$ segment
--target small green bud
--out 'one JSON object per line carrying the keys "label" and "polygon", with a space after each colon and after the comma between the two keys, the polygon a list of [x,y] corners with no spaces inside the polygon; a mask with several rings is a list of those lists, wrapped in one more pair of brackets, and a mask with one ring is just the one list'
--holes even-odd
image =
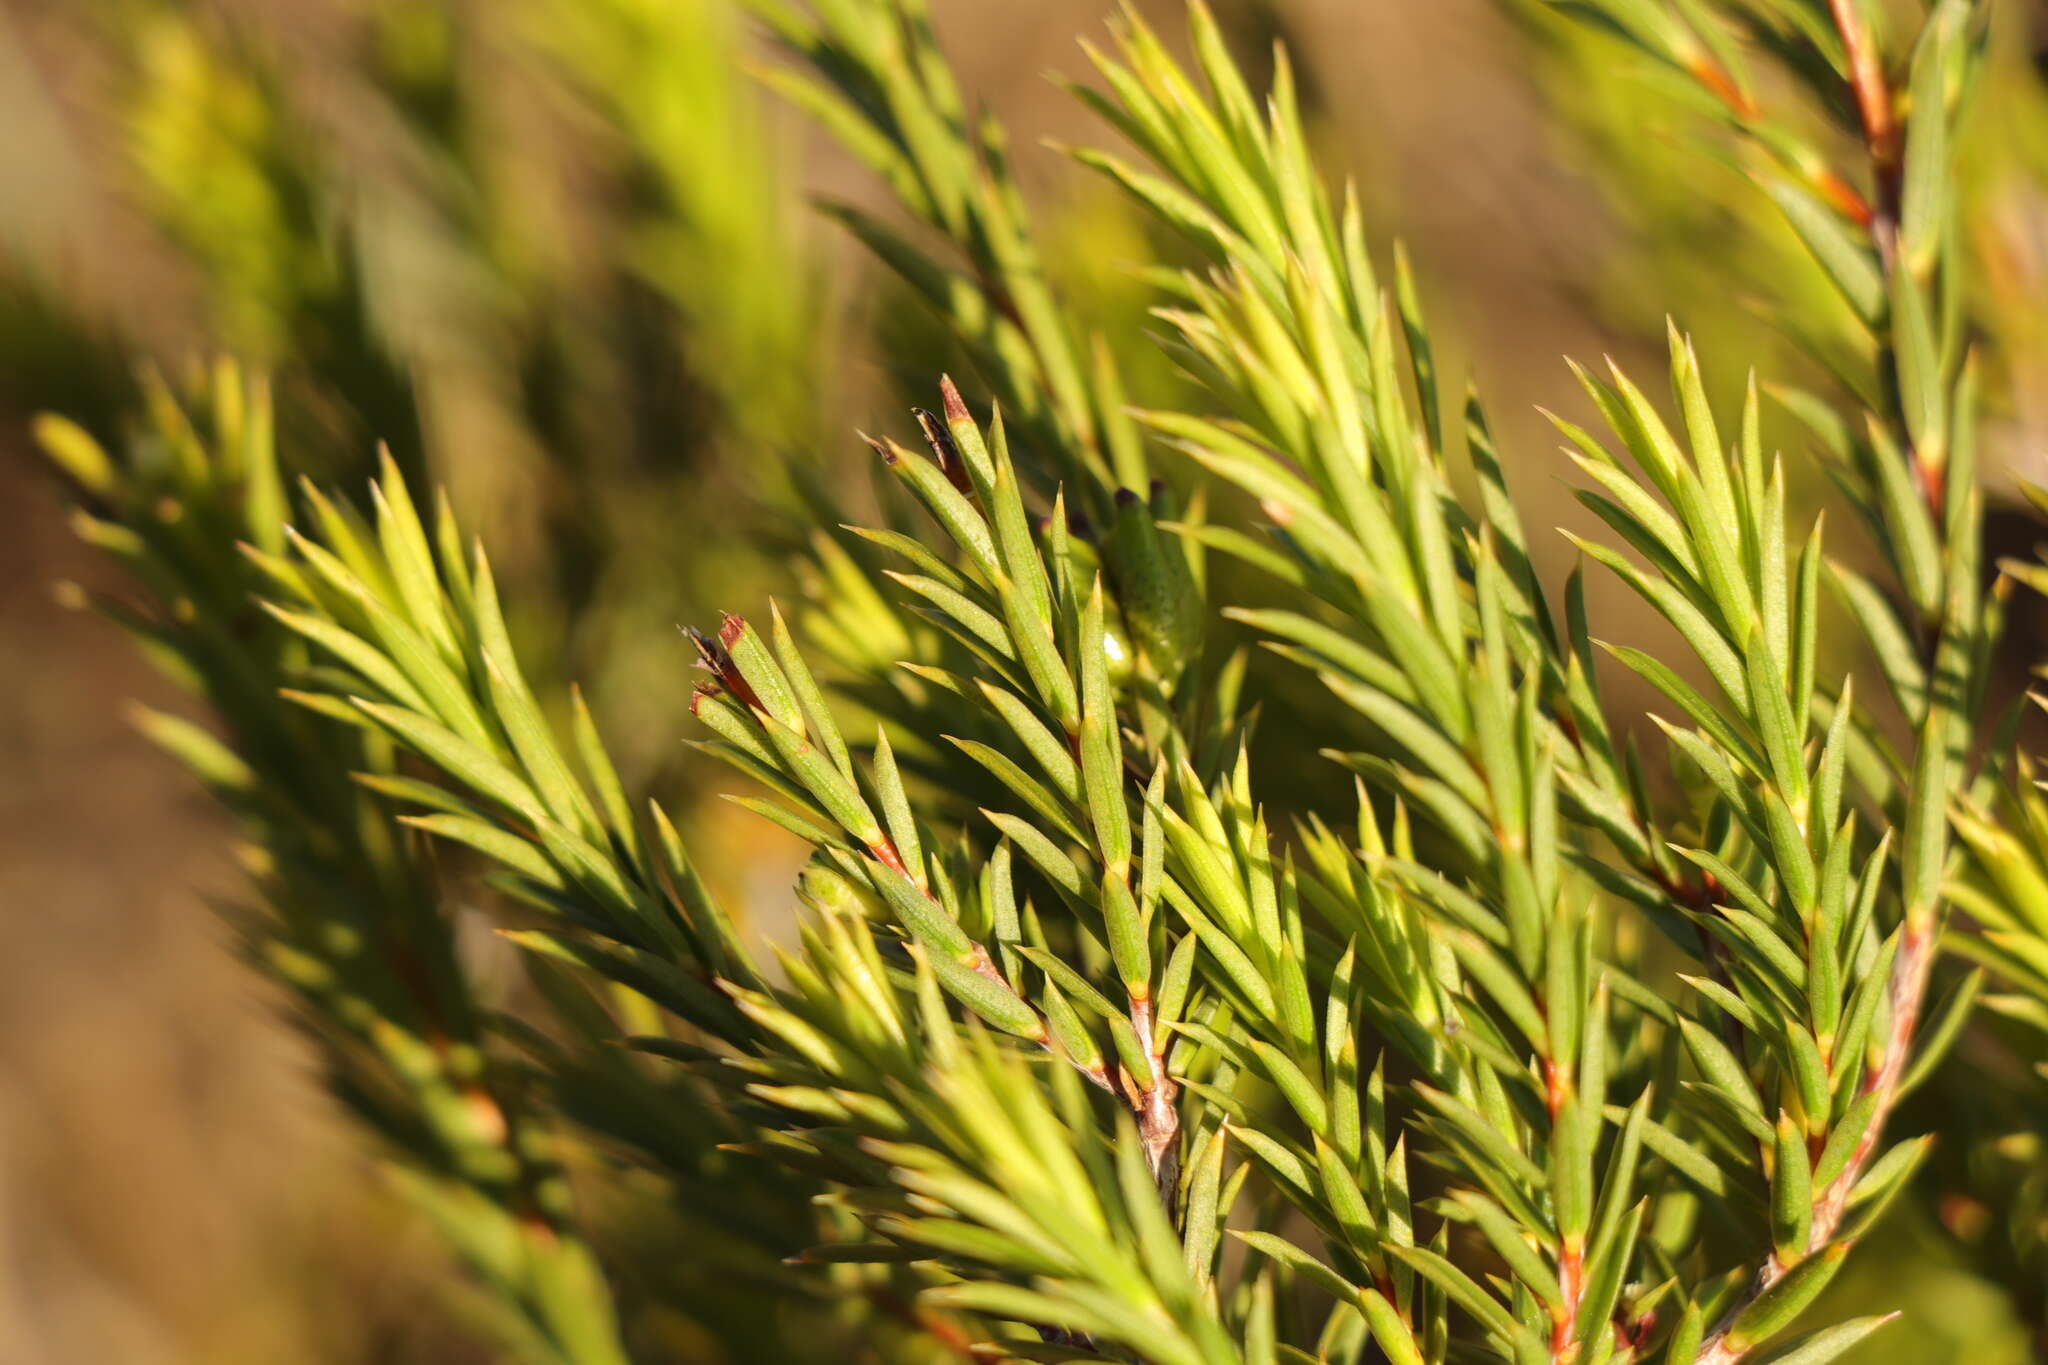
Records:
{"label": "small green bud", "polygon": [[1128,684],[1135,672],[1136,652],[1120,622],[1112,618],[1105,621],[1103,632],[1103,647],[1106,677],[1111,689],[1120,691]]}
{"label": "small green bud", "polygon": [[886,922],[891,918],[886,905],[871,889],[846,876],[834,866],[825,855],[813,853],[798,876],[797,893],[806,904],[821,913],[856,915],[868,920]]}
{"label": "small green bud", "polygon": [[1116,515],[1106,545],[1106,558],[1132,644],[1148,672],[1169,691],[1201,652],[1203,633],[1202,609],[1179,542],[1158,532],[1157,521],[1171,510],[1164,486],[1155,483],[1150,504],[1129,489],[1119,489],[1116,495]]}

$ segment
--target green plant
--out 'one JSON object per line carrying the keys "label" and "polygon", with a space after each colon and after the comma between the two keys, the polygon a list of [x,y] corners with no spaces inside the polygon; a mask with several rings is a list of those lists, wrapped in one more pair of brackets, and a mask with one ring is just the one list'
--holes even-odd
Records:
{"label": "green plant", "polygon": [[[462,1065],[515,1076],[575,1144],[600,1207],[652,1175],[675,1212],[795,1253],[872,1349],[983,1359],[1541,1361],[1836,1359],[1886,1322],[1808,1311],[1918,1168],[1931,1140],[1887,1131],[1968,1019],[1978,979],[1927,1001],[1951,902],[1990,929],[1972,950],[2029,988],[2028,805],[1953,804],[1973,782],[2000,601],[1979,591],[1981,510],[1951,157],[1979,53],[1983,6],[1944,0],[1886,50],[1855,4],[1580,5],[1706,88],[1840,299],[1839,396],[1775,389],[1888,559],[1874,576],[1829,559],[1766,435],[1761,383],[1718,405],[1690,341],[1670,331],[1671,421],[1622,369],[1576,372],[1603,432],[1556,418],[1606,538],[1577,544],[1672,630],[1672,651],[1598,643],[1580,568],[1553,606],[1479,397],[1441,374],[1406,260],[1375,263],[1356,193],[1318,175],[1282,52],[1266,99],[1255,98],[1206,9],[1190,10],[1193,74],[1134,16],[1121,21],[1087,100],[1147,163],[1079,150],[1175,243],[1150,276],[1188,390],[1130,408],[1116,361],[1048,283],[993,125],[969,123],[918,3],[834,0],[809,12],[757,4],[805,67],[774,79],[853,148],[966,267],[957,272],[868,216],[839,213],[939,314],[997,397],[984,414],[948,379],[913,445],[871,441],[897,490],[881,524],[813,541],[818,588],[790,625],[777,608],[696,633],[704,746],[772,795],[735,798],[808,844],[800,935],[768,967],[707,892],[663,807],[635,808],[581,705],[558,727],[521,668],[490,568],[443,504],[430,528],[394,466],[376,482],[373,519],[309,491],[307,534],[287,531],[276,468],[232,381],[203,440],[163,395],[130,463],[55,425],[45,444],[107,515],[92,533],[136,564],[163,613],[153,628],[228,725],[228,744],[155,724],[250,817],[268,866],[297,841],[354,830],[347,872],[412,877],[423,837],[483,866],[548,1008],[542,1022],[469,1004],[444,883],[418,881],[389,918],[429,936],[475,1030]],[[615,1285],[490,1274],[539,1359],[661,1354],[652,1326],[611,1327],[614,1299],[657,1299],[608,1221],[552,1198],[546,1213],[593,1242]],[[1328,695],[1292,721],[1357,780],[1349,801],[1304,800],[1261,748],[1251,658],[1231,632],[1312,675]],[[1858,123],[1866,188],[1758,108],[1727,23]],[[1660,780],[1601,686],[1603,652],[1654,692],[1672,780]],[[482,1247],[549,1171],[490,1181],[455,1163],[477,1221],[449,1220],[459,1246]],[[257,663],[210,664],[249,591],[268,604]],[[396,1062],[400,1114],[431,1123],[447,1068]],[[761,1163],[760,1210],[734,1207],[709,1131]],[[1881,687],[1829,662],[1828,619],[1864,633]],[[1164,453],[1220,510],[1183,518],[1150,471]],[[345,771],[361,765],[404,831],[362,810]],[[1214,570],[1239,560],[1259,577],[1256,600],[1233,597]],[[447,1168],[446,1140],[400,1147],[419,1171]],[[161,518],[163,478],[198,515]],[[345,1029],[358,1016],[313,997],[310,1014]],[[263,886],[287,924],[296,881]]]}
{"label": "green plant", "polygon": [[[537,997],[515,1018],[489,982],[493,970],[462,950],[464,884],[433,856],[427,837],[473,830],[443,813],[393,823],[382,804],[435,790],[402,770],[406,749],[371,731],[338,727],[319,688],[361,668],[417,703],[403,668],[426,667],[428,689],[447,700],[433,655],[458,643],[402,605],[416,570],[461,558],[462,543],[445,500],[427,530],[392,460],[384,459],[372,521],[306,485],[298,500],[321,544],[294,530],[274,450],[269,385],[225,362],[190,382],[184,401],[152,371],[143,374],[144,422],[118,457],[65,418],[42,418],[36,435],[94,506],[73,516],[79,535],[135,570],[148,604],[91,598],[178,683],[205,699],[225,723],[218,734],[163,711],[138,708],[137,727],[191,770],[238,821],[248,894],[224,909],[252,963],[277,984],[315,1049],[334,1094],[377,1139],[395,1188],[420,1217],[440,1229],[486,1289],[471,1305],[491,1335],[522,1359],[604,1365],[623,1360],[615,1298],[637,1315],[679,1310],[723,1338],[773,1342],[786,1359],[841,1359],[839,1337],[786,1302],[803,1289],[778,1263],[791,1243],[817,1227],[800,1186],[771,1174],[730,1188],[731,1145],[751,1131],[687,1086],[650,1076],[617,1047],[610,1009],[655,1028],[651,999],[608,992],[537,962],[529,975]],[[715,1281],[651,1272],[608,1285],[578,1224],[590,1214],[571,1186],[611,1161],[628,1166],[659,1201],[608,1233],[649,1258],[684,1243],[721,1264]],[[480,611],[461,642],[491,659],[508,651],[487,564],[460,589]],[[533,706],[523,684],[500,675],[492,704]],[[685,895],[703,896],[686,862],[663,865]],[[578,733],[594,744],[591,717],[579,694],[572,705]],[[617,777],[606,768],[607,802],[618,802]],[[735,1296],[738,1281],[769,1289]]]}
{"label": "green plant", "polygon": [[[96,506],[73,519],[80,536],[135,568],[153,600],[153,611],[106,600],[98,603],[174,676],[208,700],[226,725],[218,736],[174,715],[142,708],[134,718],[144,733],[179,758],[245,825],[249,902],[229,908],[248,956],[283,987],[317,1047],[331,1088],[400,1159],[395,1167],[420,1213],[441,1220],[497,1292],[507,1334],[577,1361],[618,1361],[608,1295],[583,1244],[573,1236],[559,1164],[532,1144],[529,1120],[506,1072],[484,1054],[485,1015],[455,944],[456,923],[438,902],[423,863],[371,804],[374,786],[390,780],[394,754],[277,703],[305,665],[305,649],[286,616],[268,617],[252,596],[243,558],[285,551],[287,497],[273,450],[270,388],[223,364],[204,387],[203,436],[160,378],[144,376],[151,435],[118,463],[68,420],[44,418],[37,435]],[[316,514],[339,519],[347,514],[316,498]]]}

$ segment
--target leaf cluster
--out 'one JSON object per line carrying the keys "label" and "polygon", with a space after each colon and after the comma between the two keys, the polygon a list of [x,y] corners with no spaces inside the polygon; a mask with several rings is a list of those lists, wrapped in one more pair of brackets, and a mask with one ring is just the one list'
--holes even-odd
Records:
{"label": "leaf cluster", "polygon": [[[522,669],[490,558],[386,462],[364,514],[309,486],[296,530],[251,389],[224,373],[208,440],[161,394],[150,417],[170,473],[118,466],[76,428],[48,425],[44,443],[84,492],[113,505],[88,531],[134,564],[173,625],[140,623],[235,729],[226,745],[170,720],[151,724],[253,821],[266,859],[316,838],[346,878],[372,877],[352,913],[419,936],[463,1022],[462,1047],[380,1058],[393,1113],[436,1129],[451,1067],[524,1078],[616,1169],[657,1172],[680,1207],[725,1228],[740,1219],[705,1134],[763,1174],[777,1235],[846,1302],[914,1302],[930,1339],[966,1358],[1199,1362],[1833,1360],[1886,1319],[1836,1321],[1788,1339],[1927,1152],[1887,1123],[1964,1025],[1979,979],[1927,1001],[1951,904],[1984,930],[1964,947],[2014,983],[2003,1012],[2039,1024],[2039,804],[2026,788],[1968,799],[1999,604],[1977,585],[1981,530],[1950,159],[1981,41],[1981,6],[1943,0],[1899,49],[1903,87],[1855,5],[1577,5],[1705,90],[1849,311],[1859,371],[1833,395],[1778,391],[1886,558],[1877,576],[1831,559],[1764,438],[1763,383],[1717,405],[1690,339],[1671,328],[1667,405],[1618,368],[1574,368],[1596,427],[1554,418],[1602,534],[1552,603],[1478,394],[1443,375],[1407,261],[1376,262],[1357,193],[1318,174],[1284,51],[1259,98],[1204,7],[1189,9],[1191,66],[1129,14],[1081,94],[1133,153],[1075,150],[1194,262],[1150,271],[1164,341],[1194,397],[1131,407],[1114,364],[1049,288],[993,122],[969,120],[921,4],[836,0],[805,10],[755,5],[797,64],[768,78],[839,137],[945,245],[946,264],[854,209],[836,214],[940,314],[996,396],[983,417],[949,379],[911,441],[870,440],[899,497],[884,523],[813,540],[819,589],[801,606],[694,631],[702,746],[768,793],[734,798],[808,844],[800,933],[767,964],[706,887],[669,812],[635,803],[581,698],[555,709]],[[1315,733],[1357,786],[1347,808],[1298,810],[1259,748],[1245,652],[1212,647],[1225,622],[1324,688]],[[478,1005],[425,846],[477,860],[551,1010],[549,1029]],[[478,1137],[511,1174],[413,1151],[520,1236],[531,1197],[565,1249],[578,1217],[513,1118]],[[454,1218],[557,1356],[598,1360],[620,1346],[603,1282],[518,1275]],[[1758,104],[1735,31],[1860,136],[1865,165],[1839,171]],[[1601,642],[1582,581],[1586,560],[1640,598],[1683,650]],[[1599,683],[1618,664],[1657,695],[1665,781]],[[309,1013],[376,1042],[410,1005],[311,995]],[[1832,618],[1867,638],[1879,686],[1827,675],[1822,627]],[[1269,579],[1274,606],[1236,603],[1208,571],[1222,555]],[[1226,510],[1185,516],[1149,471],[1157,458]],[[328,863],[260,883],[279,924]],[[355,957],[321,964],[343,991],[407,984]],[[217,624],[240,614],[266,644],[253,665]],[[198,515],[164,519],[153,478],[168,477]],[[345,912],[309,913],[304,934],[330,948]]]}

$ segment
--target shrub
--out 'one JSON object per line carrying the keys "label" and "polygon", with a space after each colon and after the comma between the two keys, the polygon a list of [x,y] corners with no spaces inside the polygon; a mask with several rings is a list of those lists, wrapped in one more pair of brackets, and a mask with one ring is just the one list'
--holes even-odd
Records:
{"label": "shrub", "polygon": [[[2042,1027],[2043,830],[2029,787],[1998,788],[2014,728],[1986,703],[2007,586],[1986,590],[1955,144],[1981,61],[1986,6],[1950,0],[1882,31],[1851,0],[1573,5],[1694,88],[1835,291],[1812,331],[1843,380],[1826,393],[1750,382],[1718,405],[1690,340],[1671,329],[1668,412],[1622,370],[1576,369],[1600,429],[1556,419],[1605,535],[1578,548],[1669,625],[1672,648],[1600,643],[1579,568],[1552,601],[1479,397],[1442,374],[1405,260],[1375,261],[1357,194],[1318,175],[1283,50],[1260,100],[1204,8],[1189,11],[1193,72],[1131,16],[1082,95],[1136,153],[1077,150],[1156,222],[1158,319],[1192,387],[1170,407],[1129,404],[1121,338],[1092,335],[1048,281],[997,127],[974,123],[913,0],[832,0],[757,8],[796,60],[771,78],[870,167],[937,246],[848,208],[837,215],[940,316],[979,378],[914,410],[917,438],[871,440],[892,487],[875,524],[815,538],[808,598],[694,631],[702,744],[769,794],[735,798],[807,844],[800,932],[770,960],[707,891],[669,814],[633,803],[587,709],[528,682],[488,558],[388,460],[363,513],[280,472],[264,384],[225,364],[182,405],[160,383],[120,457],[53,418],[43,440],[88,498],[83,532],[135,568],[151,608],[111,608],[208,701],[219,733],[154,713],[144,720],[246,822],[252,956],[294,994],[334,1082],[486,1289],[507,1346],[537,1361],[661,1358],[663,1309],[682,1308],[744,1358],[1120,1359],[1184,1365],[1293,1360],[1825,1362],[1888,1320],[1809,1311],[1929,1150],[1892,1120],[1967,1022],[1982,975],[1929,990],[1944,941],[2001,974],[2000,1017]],[[1763,435],[1768,389],[1884,557],[1874,574],[1829,557]],[[530,1008],[496,1009],[464,944],[444,859],[484,871],[491,914],[532,975]],[[1322,684],[1286,723],[1356,781],[1340,798],[1275,761],[1258,735],[1269,658]],[[1601,688],[1616,663],[1654,694],[1663,765]],[[637,1200],[660,1205],[694,1272],[680,1287],[633,1232]],[[1830,665],[1838,625],[1860,631],[1875,668]],[[1775,54],[1769,104],[1743,63]],[[1810,117],[1845,126],[1850,160]]]}

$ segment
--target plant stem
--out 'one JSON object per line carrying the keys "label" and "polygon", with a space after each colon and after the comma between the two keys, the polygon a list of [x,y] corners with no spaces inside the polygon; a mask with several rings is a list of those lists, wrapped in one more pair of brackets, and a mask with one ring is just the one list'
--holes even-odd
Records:
{"label": "plant stem", "polygon": [[1869,229],[1889,272],[1895,253],[1902,165],[1900,137],[1880,59],[1857,12],[1857,0],[1829,0],[1830,12],[1848,63],[1850,87],[1862,125],[1874,176],[1875,196]]}
{"label": "plant stem", "polygon": [[[1887,987],[1890,1024],[1881,1059],[1867,1071],[1861,1092],[1876,1096],[1876,1108],[1850,1159],[1827,1187],[1815,1193],[1811,1230],[1806,1249],[1809,1254],[1835,1240],[1851,1195],[1879,1144],[1910,1054],[1930,974],[1937,939],[1938,904],[1907,906],[1898,951]],[[1852,0],[1829,0],[1829,8],[1849,66],[1848,79],[1863,131],[1874,188],[1867,215],[1859,216],[1888,276],[1905,267],[1898,254],[1900,194],[1904,171],[1902,142],[1880,60]],[[1940,526],[1945,492],[1937,470],[1930,470],[1919,457],[1899,403],[1895,341],[1890,324],[1878,330],[1878,367],[1894,410],[1888,415],[1920,492]],[[1749,1349],[1730,1345],[1729,1330],[1736,1315],[1791,1267],[1774,1251],[1759,1270],[1749,1290],[1703,1341],[1695,1365],[1734,1365]],[[1924,728],[1921,743],[1943,743],[1934,727]],[[1941,695],[1929,694],[1929,708],[1943,706]]]}
{"label": "plant stem", "polygon": [[[1806,1250],[1809,1254],[1830,1243],[1839,1230],[1849,1198],[1874,1152],[1894,1102],[1911,1046],[1934,954],[1935,938],[1931,906],[1909,914],[1888,988],[1892,1018],[1882,1060],[1867,1072],[1862,1092],[1877,1094],[1877,1106],[1851,1158],[1834,1180],[1815,1196],[1812,1226]],[[1747,1293],[1726,1313],[1702,1343],[1694,1365],[1736,1365],[1754,1344],[1732,1345],[1728,1336],[1735,1317],[1795,1264],[1782,1261],[1774,1251],[1758,1272]]]}

